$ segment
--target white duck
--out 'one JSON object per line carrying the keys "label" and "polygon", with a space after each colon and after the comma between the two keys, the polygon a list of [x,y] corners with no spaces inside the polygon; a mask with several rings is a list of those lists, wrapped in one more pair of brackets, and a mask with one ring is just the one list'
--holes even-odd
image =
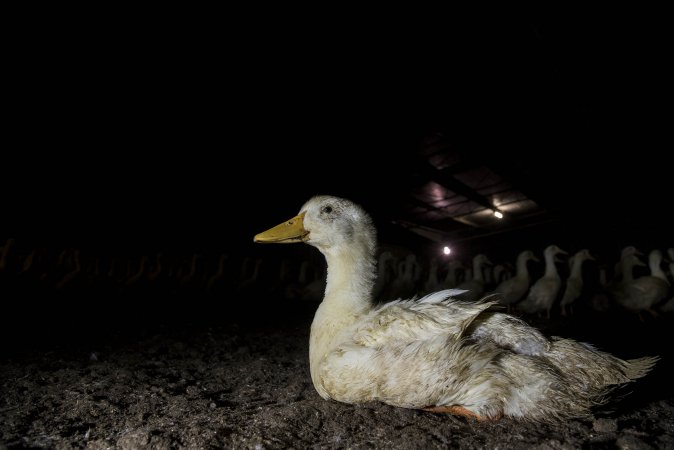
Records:
{"label": "white duck", "polygon": [[504,281],[508,279],[512,278],[513,275],[510,268],[503,264],[497,264],[493,269],[493,281],[495,286],[497,286]]}
{"label": "white duck", "polygon": [[521,300],[526,294],[529,289],[531,282],[529,271],[527,265],[529,261],[534,261],[538,262],[539,260],[531,250],[526,250],[519,253],[516,262],[516,273],[514,277],[504,280],[494,289],[493,293],[499,295],[498,300],[501,305],[506,305],[509,310],[512,305]]}
{"label": "white duck", "polygon": [[529,314],[546,312],[546,318],[550,318],[550,311],[560,291],[562,282],[555,264],[557,255],[567,253],[555,245],[550,245],[544,250],[545,266],[545,274],[532,285],[526,298],[515,306],[520,310]]}
{"label": "white duck", "polygon": [[326,258],[328,269],[327,284],[323,300],[317,309],[311,326],[309,356],[311,379],[321,397],[348,403],[381,401],[395,406],[456,414],[481,419],[495,419],[504,415],[532,420],[543,421],[590,415],[590,408],[603,402],[610,388],[643,376],[651,369],[657,358],[649,357],[632,360],[623,360],[572,340],[553,337],[549,339],[518,318],[489,310],[494,301],[465,302],[450,298],[458,291],[440,291],[416,300],[392,301],[374,308],[372,294],[376,273],[376,232],[369,215],[358,205],[346,199],[328,196],[315,196],[303,205],[298,216],[255,236],[255,243],[306,243],[317,248]]}
{"label": "white duck", "polygon": [[472,260],[472,278],[468,279],[457,286],[457,289],[468,291],[458,296],[463,300],[475,301],[481,298],[485,293],[485,281],[483,272],[483,268],[487,265],[491,265],[492,263],[486,255],[482,254],[476,254]]}
{"label": "white duck", "polygon": [[568,307],[569,313],[573,314],[573,303],[582,295],[584,285],[582,275],[582,269],[583,263],[587,260],[596,260],[590,253],[588,249],[583,249],[575,253],[570,262],[571,268],[570,274],[566,281],[564,292],[560,301],[561,315],[566,316]]}
{"label": "white duck", "polygon": [[615,278],[607,284],[606,291],[614,302],[622,305],[622,298],[626,296],[626,286],[630,284],[634,281],[634,268],[640,266],[645,266],[645,264],[640,260],[636,254],[630,254],[621,259],[621,271],[622,277],[620,281],[616,281]]}
{"label": "white duck", "polygon": [[455,260],[449,261],[447,273],[442,284],[444,288],[455,288],[458,283],[458,276],[457,272],[464,267],[461,261]]}
{"label": "white duck", "polygon": [[623,275],[623,261],[631,255],[640,256],[644,255],[636,247],[632,246],[625,246],[621,251],[621,255],[619,261],[615,262],[613,280],[618,283],[622,281]]}
{"label": "white duck", "polygon": [[[665,299],[669,290],[669,284],[663,271],[660,266],[662,262],[662,252],[656,249],[649,252],[649,264],[650,274],[631,280],[627,278],[622,287],[622,294],[616,297],[617,301],[627,310],[641,314],[642,311],[646,311],[655,316],[656,314],[653,308],[660,302]],[[624,277],[628,276],[624,272]],[[624,269],[628,269],[627,265]]]}

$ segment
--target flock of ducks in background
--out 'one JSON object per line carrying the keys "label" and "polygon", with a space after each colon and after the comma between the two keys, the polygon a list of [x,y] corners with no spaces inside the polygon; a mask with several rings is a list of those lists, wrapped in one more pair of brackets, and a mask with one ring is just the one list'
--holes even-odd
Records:
{"label": "flock of ducks in background", "polygon": [[[469,291],[457,297],[465,300],[474,301],[491,293],[508,311],[550,318],[554,307],[564,316],[574,314],[574,308],[580,304],[597,312],[604,312],[613,307],[637,314],[643,319],[644,312],[656,317],[659,313],[674,313],[674,248],[667,249],[667,260],[660,249],[652,249],[648,255],[648,265],[641,261],[642,253],[633,246],[623,248],[609,280],[606,266],[600,265],[588,249],[581,249],[568,258],[568,270],[563,267],[561,271],[557,264],[565,262],[559,256],[569,254],[554,244],[544,248],[542,262],[532,250],[523,250],[517,256],[513,271],[508,263],[495,265],[483,254],[474,255],[470,268],[456,260],[446,262],[446,270],[442,271],[437,260],[430,261],[427,272],[414,258],[407,257],[394,265],[395,259],[389,251],[383,251],[379,258],[379,274],[375,295],[381,302],[416,295],[422,295],[442,289],[455,288]],[[584,280],[593,272],[584,270],[585,261],[593,261],[596,265],[596,280]],[[542,275],[534,279],[529,264],[542,264]],[[637,267],[648,267],[648,272],[634,276]],[[389,285],[389,290],[377,289]],[[399,286],[406,286],[401,290],[395,290]]]}
{"label": "flock of ducks in background", "polygon": [[[653,249],[646,255],[631,245],[623,248],[617,261],[611,266],[598,262],[588,249],[581,249],[568,258],[568,269],[561,258],[568,253],[555,245],[548,245],[539,258],[533,250],[522,250],[513,261],[494,265],[485,254],[478,254],[473,257],[469,266],[455,259],[439,258],[424,262],[413,253],[385,249],[379,252],[374,298],[380,303],[455,288],[469,291],[457,297],[471,302],[491,293],[510,312],[549,317],[553,314],[571,315],[580,307],[603,313],[615,307],[638,315],[643,319],[645,314],[674,313],[674,248],[668,248],[665,255],[660,249]],[[120,292],[132,292],[150,289],[171,293],[195,293],[213,295],[262,295],[286,299],[320,302],[325,288],[326,269],[324,261],[308,258],[301,261],[288,258],[279,261],[225,254],[168,255],[164,253],[127,257],[96,256],[77,249],[64,249],[56,252],[37,248],[24,248],[11,237],[0,248],[0,291],[9,288],[40,289],[45,292],[83,291],[89,289],[104,289]],[[593,270],[587,270],[587,261],[594,263]]]}

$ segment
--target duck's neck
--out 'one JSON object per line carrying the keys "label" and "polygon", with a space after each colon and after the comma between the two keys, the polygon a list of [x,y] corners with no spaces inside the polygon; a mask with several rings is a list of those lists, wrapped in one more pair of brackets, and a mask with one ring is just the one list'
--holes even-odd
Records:
{"label": "duck's neck", "polygon": [[341,336],[344,331],[353,325],[372,308],[373,288],[376,272],[374,255],[370,248],[346,248],[322,250],[327,262],[327,279],[324,298],[317,310],[312,323],[310,339],[310,370],[313,383],[320,395],[327,398],[327,392],[323,387],[318,371],[322,360],[342,342]]}
{"label": "duck's neck", "polygon": [[621,265],[622,271],[622,278],[624,283],[630,283],[634,280],[633,271],[636,262],[626,259],[625,259]]}
{"label": "duck's neck", "polygon": [[570,278],[579,279],[583,278],[582,277],[582,266],[584,259],[581,257],[576,257],[573,262],[572,265],[570,276]]}
{"label": "duck's neck", "polygon": [[367,249],[353,248],[342,248],[335,251],[324,252],[327,263],[327,281],[325,294],[321,307],[344,313],[360,314],[372,307],[372,293],[376,272],[374,259]]}
{"label": "duck's neck", "polygon": [[668,281],[666,276],[664,272],[661,267],[662,257],[659,255],[652,255],[649,259],[649,267],[651,274],[651,276],[659,278],[665,281]]}
{"label": "duck's neck", "polygon": [[556,269],[554,258],[555,258],[555,254],[551,253],[547,253],[546,255],[545,253],[545,272],[544,276],[547,277],[558,277],[557,268]]}
{"label": "duck's neck", "polygon": [[527,257],[522,257],[517,260],[516,276],[520,278],[528,278],[529,276],[527,265],[528,259]]}

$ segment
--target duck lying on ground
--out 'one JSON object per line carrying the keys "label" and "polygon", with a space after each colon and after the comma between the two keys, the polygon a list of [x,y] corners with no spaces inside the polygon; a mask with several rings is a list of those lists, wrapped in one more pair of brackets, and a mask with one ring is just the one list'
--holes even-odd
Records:
{"label": "duck lying on ground", "polygon": [[653,366],[658,357],[623,360],[583,343],[557,337],[548,338],[520,319],[492,310],[497,301],[485,298],[473,303],[451,298],[462,291],[445,290],[432,293],[420,299],[397,300],[374,307],[372,296],[376,275],[376,232],[371,219],[364,209],[350,200],[329,196],[315,196],[305,203],[297,216],[254,237],[260,243],[306,243],[317,248],[326,257],[328,274],[324,297],[315,314],[310,333],[310,372],[313,383],[321,397],[348,403],[379,401],[401,407],[456,414],[484,420],[507,416],[538,421],[588,416],[593,406],[603,403],[612,388],[644,376]]}

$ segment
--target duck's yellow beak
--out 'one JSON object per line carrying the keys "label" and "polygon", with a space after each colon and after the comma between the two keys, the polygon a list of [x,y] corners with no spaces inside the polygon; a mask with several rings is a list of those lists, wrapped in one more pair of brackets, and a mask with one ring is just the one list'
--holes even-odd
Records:
{"label": "duck's yellow beak", "polygon": [[305,212],[303,212],[289,220],[278,225],[268,230],[258,234],[254,238],[254,242],[259,243],[292,243],[305,242],[308,238],[309,233],[304,227],[303,221]]}

